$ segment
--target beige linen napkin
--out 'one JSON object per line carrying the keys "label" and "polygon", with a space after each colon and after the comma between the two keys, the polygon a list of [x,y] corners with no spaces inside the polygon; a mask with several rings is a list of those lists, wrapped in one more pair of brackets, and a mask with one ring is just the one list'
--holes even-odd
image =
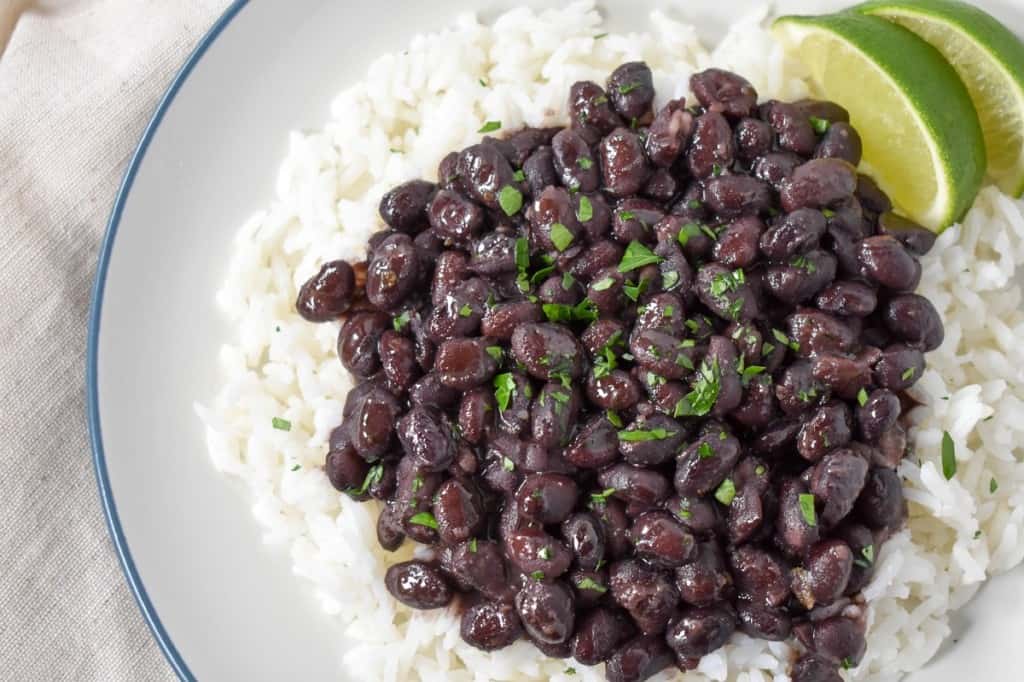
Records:
{"label": "beige linen napkin", "polygon": [[92,469],[84,410],[84,364],[87,313],[98,247],[116,190],[132,151],[159,98],[193,46],[228,4],[226,0],[92,0],[58,1],[0,0],[0,681],[95,680],[167,680],[174,679],[138,611],[119,568],[103,519]]}

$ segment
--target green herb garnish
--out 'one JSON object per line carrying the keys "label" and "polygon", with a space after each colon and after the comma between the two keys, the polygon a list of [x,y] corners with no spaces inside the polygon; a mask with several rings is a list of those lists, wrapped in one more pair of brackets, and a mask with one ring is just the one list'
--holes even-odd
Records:
{"label": "green herb garnish", "polygon": [[419,512],[408,519],[409,523],[425,526],[437,530],[439,527],[435,517],[429,512]]}
{"label": "green herb garnish", "polygon": [[623,430],[618,432],[619,440],[630,442],[644,442],[654,440],[663,440],[675,435],[676,432],[667,430],[663,428],[657,428],[649,430]]}
{"label": "green herb garnish", "polygon": [[621,94],[627,94],[640,87],[642,84],[638,82],[634,82],[618,86],[618,92]]}
{"label": "green herb garnish", "polygon": [[663,259],[655,254],[647,247],[634,239],[628,246],[622,259],[618,267],[618,271],[622,273],[628,272],[646,265],[660,263]]}
{"label": "green herb garnish", "polygon": [[602,504],[606,502],[608,497],[616,492],[616,488],[608,488],[599,493],[591,493],[591,499],[592,503],[598,504]]}
{"label": "green herb garnish", "polygon": [[459,308],[458,313],[460,317],[467,317],[471,316],[473,312],[472,308],[469,304],[465,304]]}
{"label": "green herb garnish", "polygon": [[490,355],[496,362],[500,363],[503,358],[503,349],[499,346],[489,346],[485,348],[488,355]]}
{"label": "green herb garnish", "polygon": [[941,442],[941,455],[942,471],[946,480],[951,480],[956,473],[957,469],[957,464],[955,456],[955,445],[953,440],[948,431],[944,431]]}
{"label": "green herb garnish", "polygon": [[577,212],[577,217],[580,222],[587,222],[591,220],[593,216],[593,205],[589,198],[581,195]]}
{"label": "green herb garnish", "polygon": [[901,375],[901,379],[904,381],[908,381],[914,376],[916,372],[916,368],[912,366],[907,368]]}
{"label": "green herb garnish", "polygon": [[612,287],[615,283],[615,279],[611,277],[607,277],[591,285],[594,291],[604,291]]}
{"label": "green herb garnish", "polygon": [[590,170],[593,166],[593,160],[588,157],[581,157],[577,159],[577,165],[581,168],[585,170]]}
{"label": "green herb garnish", "polygon": [[555,223],[551,224],[550,233],[550,238],[556,249],[560,252],[562,252],[571,245],[574,240],[573,233],[561,223]]}
{"label": "green herb garnish", "polygon": [[730,478],[725,478],[716,490],[714,494],[715,499],[725,506],[729,506],[735,497],[736,493],[735,484]]}
{"label": "green herb garnish", "polygon": [[698,455],[700,459],[705,459],[714,457],[714,452],[709,443],[705,441],[700,443],[697,450]]}
{"label": "green herb garnish", "polygon": [[611,424],[617,428],[622,428],[624,424],[620,416],[614,411],[608,410],[605,415],[608,420]]}
{"label": "green herb garnish", "polygon": [[830,123],[827,119],[811,116],[809,119],[811,126],[818,135],[824,134],[830,128]]}
{"label": "green herb garnish", "polygon": [[578,589],[584,589],[594,591],[603,594],[607,592],[607,588],[601,584],[589,577],[584,577],[574,583]]}
{"label": "green herb garnish", "polygon": [[691,222],[682,226],[678,235],[677,239],[681,246],[686,246],[690,238],[698,236],[701,232],[701,224]]}
{"label": "green herb garnish", "polygon": [[809,526],[813,527],[817,525],[815,502],[815,495],[807,493],[801,493],[799,496],[799,504],[801,512],[805,521]]}
{"label": "green herb garnish", "polygon": [[503,373],[495,376],[493,380],[493,385],[495,389],[495,397],[500,411],[504,411],[508,409],[509,404],[516,391],[515,379],[511,373]]}
{"label": "green herb garnish", "polygon": [[486,121],[482,126],[477,132],[480,133],[487,133],[495,131],[501,128],[501,121]]}
{"label": "green herb garnish", "polygon": [[292,426],[291,421],[281,418],[277,417],[273,417],[271,421],[273,428],[279,430],[286,431],[290,431]]}
{"label": "green herb garnish", "polygon": [[510,185],[507,185],[501,188],[498,198],[499,205],[506,215],[511,216],[519,212],[523,204],[523,197],[521,192],[516,188]]}
{"label": "green herb garnish", "polygon": [[868,394],[866,390],[862,387],[858,392],[857,397],[858,404],[862,407],[864,407],[868,401]]}

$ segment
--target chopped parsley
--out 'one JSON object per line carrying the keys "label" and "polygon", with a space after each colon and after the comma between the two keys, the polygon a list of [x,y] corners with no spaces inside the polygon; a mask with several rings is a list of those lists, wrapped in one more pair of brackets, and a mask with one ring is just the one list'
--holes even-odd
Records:
{"label": "chopped parsley", "polygon": [[675,435],[676,431],[669,431],[663,428],[656,428],[649,430],[623,430],[618,432],[619,440],[630,442],[642,442],[654,440],[663,440]]}
{"label": "chopped parsley", "polygon": [[555,223],[551,224],[550,233],[550,238],[556,249],[560,252],[562,252],[571,245],[574,240],[572,232],[561,223]]}
{"label": "chopped parsley", "polygon": [[830,219],[834,217],[836,215],[834,210],[825,208],[827,209],[822,209],[822,213],[823,215],[826,219]]}
{"label": "chopped parsley", "polygon": [[621,220],[626,221],[632,220],[636,218],[636,215],[632,211],[624,210],[618,212],[618,215]]}
{"label": "chopped parsley", "polygon": [[290,469],[291,473],[297,471],[301,468],[301,464],[295,463]]}
{"label": "chopped parsley", "polygon": [[598,315],[597,309],[594,303],[589,299],[585,299],[576,305],[546,303],[542,305],[542,310],[549,321],[556,322],[589,321],[593,321],[597,319]]}
{"label": "chopped parsley", "polygon": [[523,237],[516,238],[514,249],[514,258],[517,270],[517,283],[521,291],[527,291],[529,288],[529,279],[527,272],[530,265],[529,243],[527,239]]}
{"label": "chopped parsley", "polygon": [[601,33],[593,36],[594,41],[595,40],[599,40],[604,38],[608,36],[610,34],[606,33]]}
{"label": "chopped parsley", "polygon": [[[549,547],[546,546],[541,548],[538,552],[538,557],[543,560],[550,560],[552,556],[552,553]],[[543,496],[542,492],[539,496]],[[541,491],[535,491],[539,493]]]}
{"label": "chopped parsley", "polygon": [[473,312],[472,308],[469,304],[465,304],[459,308],[458,313],[460,317],[467,317],[471,316]]}
{"label": "chopped parsley", "polygon": [[813,527],[817,525],[815,502],[815,495],[808,493],[801,493],[799,496],[799,504],[802,515],[807,525]]}
{"label": "chopped parsley", "polygon": [[642,84],[637,82],[630,83],[618,86],[618,92],[621,94],[627,94],[638,88],[640,88]]}
{"label": "chopped parsley", "polygon": [[874,544],[870,544],[864,547],[863,547],[860,554],[861,556],[854,560],[854,564],[862,568],[867,569],[873,565],[875,557]]}
{"label": "chopped parsley", "polygon": [[408,519],[409,523],[425,526],[437,530],[439,527],[436,518],[429,512],[419,512]]}
{"label": "chopped parsley", "polygon": [[655,254],[647,247],[634,239],[628,246],[622,259],[618,267],[618,271],[622,273],[628,272],[646,265],[660,263],[663,259]]}
{"label": "chopped parsley", "polygon": [[532,579],[539,581],[544,580],[545,576],[544,571],[537,570],[529,574]]}
{"label": "chopped parsley", "polygon": [[621,418],[618,413],[612,410],[607,410],[605,415],[607,420],[614,426],[617,428],[622,428],[624,424]]}
{"label": "chopped parsley", "polygon": [[762,465],[757,465],[755,468],[755,474],[759,476],[763,476],[766,472],[766,468]]}
{"label": "chopped parsley", "polygon": [[941,455],[942,471],[946,480],[951,480],[956,473],[957,469],[957,464],[955,456],[955,445],[953,440],[948,431],[944,431],[941,442]]}
{"label": "chopped parsley", "polygon": [[366,493],[370,487],[381,481],[384,471],[383,463],[377,463],[369,469],[360,487],[346,490],[347,493],[353,496],[360,496]]}
{"label": "chopped parsley", "polygon": [[421,476],[417,475],[413,480],[412,485],[412,492],[415,493],[424,486],[424,480]]}
{"label": "chopped parsley", "polygon": [[271,421],[272,427],[275,429],[285,431],[290,431],[292,426],[291,422],[285,419],[277,417],[273,417]]}
{"label": "chopped parsley", "polygon": [[989,490],[990,494],[995,493],[998,489],[999,485],[997,480],[994,477],[990,479]]}
{"label": "chopped parsley", "polygon": [[612,287],[615,283],[615,279],[611,277],[607,277],[591,285],[594,291],[604,291]]}
{"label": "chopped parsley", "polygon": [[500,363],[503,358],[503,349],[499,346],[488,346],[485,350],[489,356],[493,358],[496,362]]}
{"label": "chopped parsley", "polygon": [[404,327],[410,322],[411,316],[409,311],[404,311],[392,319],[392,323],[393,327],[396,332],[401,332]]}
{"label": "chopped parsley", "polygon": [[513,175],[513,179],[518,182],[522,182],[526,180],[525,172],[521,169],[517,169]]}
{"label": "chopped parsley", "polygon": [[669,290],[676,286],[680,280],[680,276],[678,272],[674,270],[671,270],[662,274],[662,289]]}
{"label": "chopped parsley", "polygon": [[585,170],[590,170],[593,166],[593,160],[588,157],[581,157],[577,159],[577,165],[581,168]]}
{"label": "chopped parsley", "polygon": [[510,185],[507,185],[501,188],[498,198],[499,205],[506,215],[511,216],[519,212],[523,204],[523,197],[521,192],[516,188]]}
{"label": "chopped parsley", "polygon": [[495,131],[502,127],[501,121],[486,121],[477,132],[480,133],[487,133]]}
{"label": "chopped parsley", "polygon": [[703,205],[701,201],[697,199],[692,199],[687,202],[687,207],[692,210],[700,209]]}
{"label": "chopped parsley", "polygon": [[790,265],[805,271],[807,274],[814,274],[817,269],[816,265],[806,257],[802,255],[793,257],[790,261]]}
{"label": "chopped parsley", "polygon": [[712,176],[716,177],[720,176],[723,172],[722,166],[716,163],[712,167]]}
{"label": "chopped parsley", "polygon": [[691,222],[682,226],[678,235],[677,239],[681,246],[686,246],[690,239],[697,236],[701,233],[701,225],[697,223]]}
{"label": "chopped parsley", "polygon": [[714,457],[715,453],[708,442],[705,441],[700,443],[697,450],[698,455],[700,459],[706,459]]}
{"label": "chopped parsley", "polygon": [[735,483],[729,478],[725,478],[716,490],[714,494],[715,499],[725,506],[730,506],[736,494]]}
{"label": "chopped parsley", "polygon": [[911,366],[906,369],[901,375],[901,379],[904,381],[908,381],[915,375],[916,371],[915,367]]}
{"label": "chopped parsley", "polygon": [[587,222],[591,220],[593,216],[593,206],[589,198],[581,195],[577,212],[577,217],[580,222]]}
{"label": "chopped parsley", "polygon": [[717,400],[721,384],[721,372],[716,358],[709,367],[706,361],[702,363],[700,370],[690,392],[676,403],[673,416],[677,417],[686,416],[703,416],[709,413]]}
{"label": "chopped parsley", "polygon": [[862,407],[864,407],[868,401],[868,395],[866,389],[862,387],[858,392],[857,397],[858,404]]}
{"label": "chopped parsley", "polygon": [[575,283],[575,279],[568,271],[562,274],[561,285],[562,289],[568,291]]}
{"label": "chopped parsley", "polygon": [[799,342],[792,340],[784,333],[777,329],[773,328],[772,333],[775,339],[780,343],[790,348],[794,351],[799,351],[800,347]]}
{"label": "chopped parsley", "polygon": [[623,287],[623,291],[630,300],[637,301],[646,289],[649,283],[649,279],[643,278],[635,285],[630,282],[626,282]]}
{"label": "chopped parsley", "polygon": [[745,275],[743,269],[737,269],[730,272],[717,274],[713,277],[710,289],[711,295],[717,298],[722,296],[727,292],[737,290],[741,285],[745,283]]}
{"label": "chopped parsley", "polygon": [[495,376],[493,380],[493,385],[495,389],[495,397],[500,411],[504,411],[508,409],[509,404],[516,391],[516,386],[514,378],[511,373],[503,373]]}
{"label": "chopped parsley", "polygon": [[576,581],[575,584],[578,589],[584,589],[594,591],[604,595],[608,588],[589,577],[584,577]]}
{"label": "chopped parsley", "polygon": [[478,542],[477,538],[472,538],[469,542],[468,548],[471,553],[477,553],[478,549]]}
{"label": "chopped parsley", "polygon": [[680,499],[679,508],[676,513],[681,519],[686,520],[690,519],[692,517],[692,513],[689,508],[690,504],[688,500],[684,499]]}
{"label": "chopped parsley", "polygon": [[595,504],[604,504],[610,496],[616,492],[616,488],[608,488],[599,493],[592,493],[590,497],[591,497],[591,502]]}
{"label": "chopped parsley", "polygon": [[482,78],[478,79],[479,84],[483,87],[488,87],[488,83],[486,79],[481,77]]}
{"label": "chopped parsley", "polygon": [[565,669],[564,674],[567,675],[575,675],[576,673],[576,669],[570,666]]}
{"label": "chopped parsley", "polygon": [[503,470],[511,472],[515,470],[515,465],[513,461],[507,456],[502,456],[502,466]]}
{"label": "chopped parsley", "polygon": [[811,126],[818,135],[824,134],[830,128],[830,123],[827,119],[811,116],[809,119]]}

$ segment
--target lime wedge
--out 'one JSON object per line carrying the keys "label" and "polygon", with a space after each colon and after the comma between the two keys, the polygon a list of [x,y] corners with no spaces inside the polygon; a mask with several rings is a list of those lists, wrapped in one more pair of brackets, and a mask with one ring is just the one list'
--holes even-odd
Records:
{"label": "lime wedge", "polygon": [[912,31],[934,46],[956,70],[969,91],[980,119],[985,139],[989,175],[1003,191],[1016,196],[1024,195],[1024,43],[995,19],[981,10],[964,3],[945,0],[906,0],[895,2],[870,2],[853,9],[891,20]]}
{"label": "lime wedge", "polygon": [[959,219],[971,204],[983,181],[986,163],[984,142],[979,121],[968,93],[954,70],[932,46],[906,29],[878,18],[853,12],[813,17],[787,16],[774,21],[773,30],[786,47],[797,54],[810,70],[815,94],[837,102],[850,111],[851,122],[862,136],[864,165],[904,214],[938,232]]}

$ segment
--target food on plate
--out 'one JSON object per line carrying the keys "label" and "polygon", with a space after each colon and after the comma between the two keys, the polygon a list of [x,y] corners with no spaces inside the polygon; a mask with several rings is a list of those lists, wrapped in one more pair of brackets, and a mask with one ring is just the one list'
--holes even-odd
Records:
{"label": "food on plate", "polygon": [[[822,679],[802,670],[856,668],[866,647],[862,588],[872,576],[875,555],[904,522],[903,488],[896,471],[907,449],[902,407],[925,368],[925,353],[942,345],[944,325],[930,300],[914,293],[935,234],[898,214],[870,177],[857,174],[862,140],[842,106],[815,100],[759,102],[753,85],[738,74],[712,67],[689,78],[694,104],[675,98],[655,111],[652,70],[643,62],[626,62],[611,72],[604,84],[578,80],[567,92],[568,127],[528,128],[481,140],[442,158],[435,182],[412,179],[385,192],[378,209],[385,228],[369,237],[362,288],[345,262],[329,261],[299,291],[295,309],[312,323],[339,317],[338,357],[357,380],[331,438],[324,470],[334,487],[358,500],[381,499],[376,533],[382,549],[396,551],[405,538],[432,547],[433,557],[393,564],[384,579],[392,597],[418,610],[462,604],[461,635],[470,646],[492,652],[525,636],[546,654],[590,665],[604,662],[611,681],[643,680],[672,665],[690,670],[738,631],[771,641],[796,636],[807,649],[794,668],[797,682]],[[633,660],[642,642],[645,663]]]}
{"label": "food on plate", "polygon": [[[961,223],[937,235],[892,209],[863,164],[851,190],[849,167],[874,130],[846,123],[843,109],[811,97],[807,70],[773,42],[762,13],[741,18],[712,53],[695,42],[693,28],[655,11],[646,34],[609,34],[589,2],[554,10],[514,10],[485,25],[465,16],[445,33],[417,37],[406,52],[375,59],[366,78],[337,97],[325,130],[293,135],[273,202],[241,229],[219,300],[239,335],[220,352],[225,384],[210,408],[200,406],[215,467],[245,482],[267,541],[288,549],[295,573],[311,581],[325,610],[338,624],[343,669],[373,680],[537,680],[668,679],[764,681],[892,678],[925,665],[949,633],[949,618],[989,575],[1005,572],[1024,559],[1018,442],[1024,351],[1014,340],[1024,329],[1013,272],[1024,257],[1024,206],[986,186]],[[593,241],[592,256],[608,277],[571,269]],[[542,194],[549,211],[534,244],[530,217]],[[752,173],[766,130],[774,160]],[[758,399],[775,409],[773,423],[758,432]],[[761,334],[760,346],[730,334],[747,325]],[[501,184],[489,183],[482,159],[499,168]],[[710,147],[691,143],[699,135],[730,142]],[[430,330],[443,334],[428,358]],[[807,130],[788,102],[807,112]]]}

